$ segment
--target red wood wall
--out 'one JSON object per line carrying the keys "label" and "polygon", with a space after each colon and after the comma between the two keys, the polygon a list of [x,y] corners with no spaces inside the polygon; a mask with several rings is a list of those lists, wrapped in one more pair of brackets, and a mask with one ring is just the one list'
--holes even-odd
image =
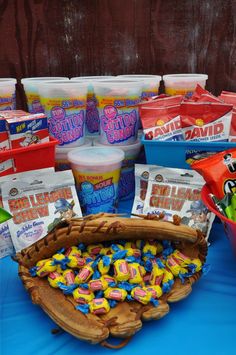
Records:
{"label": "red wood wall", "polygon": [[[209,77],[207,88],[217,95],[222,89],[236,91],[236,0],[0,0],[0,77],[13,77],[20,78],[30,76],[70,76],[138,73],[147,74],[161,74],[190,72],[207,73]],[[18,85],[18,106],[23,106],[24,98]]]}

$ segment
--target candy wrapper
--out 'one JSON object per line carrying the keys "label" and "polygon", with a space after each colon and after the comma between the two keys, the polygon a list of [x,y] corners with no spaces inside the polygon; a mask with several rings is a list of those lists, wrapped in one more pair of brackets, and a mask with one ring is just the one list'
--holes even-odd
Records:
{"label": "candy wrapper", "polygon": [[20,180],[3,182],[2,187],[3,207],[14,216],[8,223],[13,243],[16,251],[20,251],[45,236],[59,223],[64,220],[68,220],[74,216],[82,216],[80,207],[74,184],[74,180],[72,172],[68,170],[55,173],[51,172],[41,176],[26,176]]}
{"label": "candy wrapper", "polygon": [[181,95],[177,96],[169,97],[157,100],[149,101],[140,105],[140,115],[144,133],[145,139],[150,140],[166,140],[170,141],[183,140],[183,136],[181,127],[180,114],[180,104],[183,98]]}
{"label": "candy wrapper", "polygon": [[201,230],[207,239],[214,219],[214,216],[203,203],[201,199],[201,189],[205,182],[203,178],[197,173],[193,171],[182,169],[176,169],[164,167],[156,167],[151,170],[149,183],[144,205],[143,214],[153,214],[159,216],[164,215],[164,220],[172,220],[175,213],[181,217],[181,223],[188,225],[193,228]]}
{"label": "candy wrapper", "polygon": [[226,193],[236,193],[236,147],[228,150],[220,152],[208,158],[202,159],[192,164],[191,167],[203,176],[204,180],[208,183],[211,188],[211,191],[217,198],[222,199]]}

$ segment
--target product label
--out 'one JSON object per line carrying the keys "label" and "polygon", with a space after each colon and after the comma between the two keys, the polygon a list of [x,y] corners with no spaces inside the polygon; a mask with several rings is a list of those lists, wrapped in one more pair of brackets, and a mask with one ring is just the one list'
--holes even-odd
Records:
{"label": "product label", "polygon": [[151,140],[153,139],[167,141],[182,141],[183,139],[182,129],[181,125],[180,116],[178,115],[179,116],[173,118],[166,122],[165,122],[161,119],[156,118],[156,127],[153,127],[145,129],[143,131],[145,135],[145,139]]}
{"label": "product label", "polygon": [[153,88],[151,89],[146,89],[142,91],[142,95],[141,96],[142,100],[147,98],[150,97],[157,96],[158,94],[158,89]]}
{"label": "product label", "polygon": [[94,94],[90,94],[87,98],[86,117],[86,132],[91,134],[98,133],[99,133],[100,123],[99,116],[99,112],[97,106],[97,102],[96,98]]}
{"label": "product label", "polygon": [[44,113],[44,109],[40,101],[40,96],[37,94],[29,92],[26,92],[27,101],[28,111],[31,113]]}
{"label": "product label", "polygon": [[137,105],[141,100],[137,97],[133,97],[129,98],[98,98],[99,104],[100,119],[101,141],[104,143],[115,144],[123,142],[124,143],[130,142],[130,143],[135,141],[137,137],[137,133],[139,125],[139,116],[138,112]]}
{"label": "product label", "polygon": [[120,175],[120,169],[114,171],[101,173],[85,173],[73,171],[75,177],[77,190],[83,214],[90,214],[102,212],[110,212],[112,213],[117,212],[118,196],[118,183]]}
{"label": "product label", "polygon": [[0,100],[0,111],[3,110],[14,110],[15,106],[15,94],[11,95],[9,94],[3,95],[5,94],[1,95]]}
{"label": "product label", "polygon": [[84,137],[85,114],[86,106],[86,97],[81,97],[83,98],[60,99],[42,98],[42,103],[49,118],[49,131],[55,138],[59,140],[59,145],[64,145],[72,143]]}
{"label": "product label", "polygon": [[185,88],[187,89],[181,88],[176,88],[166,87],[165,89],[165,93],[168,95],[174,96],[175,95],[183,95],[187,98],[193,97],[192,96],[194,92],[195,88],[196,87],[190,88]]}

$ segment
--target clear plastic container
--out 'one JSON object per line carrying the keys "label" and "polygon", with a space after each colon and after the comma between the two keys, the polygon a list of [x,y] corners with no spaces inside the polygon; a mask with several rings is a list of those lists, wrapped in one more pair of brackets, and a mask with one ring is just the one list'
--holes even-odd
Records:
{"label": "clear plastic container", "polygon": [[80,147],[68,153],[68,159],[70,162],[75,179],[77,191],[81,206],[84,215],[102,212],[108,212],[113,213],[117,212],[118,202],[118,186],[122,162],[124,158],[124,153],[121,149],[110,147],[90,147],[84,148]]}
{"label": "clear plastic container", "polygon": [[85,136],[89,136],[91,135],[95,136],[95,137],[99,135],[99,130],[100,126],[99,119],[99,114],[97,106],[97,100],[94,91],[93,83],[96,81],[101,80],[105,80],[113,78],[113,76],[82,76],[78,77],[74,77],[69,80],[73,81],[86,82],[88,86],[87,99],[86,113],[85,128]]}
{"label": "clear plastic container", "polygon": [[[62,147],[58,146],[60,147],[56,147],[55,166],[55,170],[58,171],[66,170],[71,169],[70,163],[68,160],[68,154],[69,152],[75,150],[73,149],[77,149],[77,147]],[[93,141],[92,140],[92,139],[87,138],[86,137],[85,142],[81,147],[82,148],[92,146]]]}
{"label": "clear plastic container", "polygon": [[16,109],[16,87],[15,87],[17,80],[14,78],[0,78],[0,111],[3,110],[12,110]]}
{"label": "clear plastic container", "polygon": [[94,82],[94,90],[98,103],[100,126],[100,141],[102,144],[121,145],[133,144],[137,140],[137,136],[139,125],[139,118],[138,105],[141,101],[142,81],[120,80],[115,79],[111,80],[99,81]]}
{"label": "clear plastic container", "polygon": [[85,138],[84,131],[86,110],[87,92],[87,83],[66,80],[64,81],[58,80],[56,81],[43,81],[38,87],[40,97],[40,101],[49,120],[49,133],[59,141],[59,146],[75,147],[84,144]]}
{"label": "clear plastic container", "polygon": [[133,74],[127,75],[118,75],[117,78],[120,78],[132,80],[142,80],[143,82],[142,95],[142,99],[146,99],[145,98],[154,96],[158,95],[161,78],[161,76],[157,75]]}
{"label": "clear plastic container", "polygon": [[169,74],[163,76],[163,79],[165,87],[165,93],[169,95],[184,95],[187,97],[191,97],[197,85],[198,84],[205,89],[206,81],[208,79],[208,75],[204,74]]}
{"label": "clear plastic container", "polygon": [[28,111],[31,113],[44,113],[44,111],[43,107],[40,102],[40,98],[38,90],[38,85],[45,81],[54,80],[69,80],[69,78],[65,77],[28,77],[30,78],[25,78],[21,79],[21,84],[23,85],[25,93],[27,100]]}
{"label": "clear plastic container", "polygon": [[[124,151],[125,157],[122,164],[121,170],[121,174],[119,183],[118,192],[119,200],[128,200],[134,197],[135,184],[134,167],[136,161],[139,155],[141,148],[142,144],[139,139],[133,144],[124,146],[120,146],[118,147]],[[107,147],[107,145],[105,145],[101,144],[97,138],[94,141],[94,146]]]}

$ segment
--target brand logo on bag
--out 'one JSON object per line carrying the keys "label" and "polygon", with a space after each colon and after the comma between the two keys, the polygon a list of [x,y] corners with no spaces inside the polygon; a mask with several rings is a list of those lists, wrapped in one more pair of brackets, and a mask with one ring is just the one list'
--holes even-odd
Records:
{"label": "brand logo on bag", "polygon": [[9,191],[9,195],[12,196],[16,196],[19,192],[17,188],[13,188]]}

